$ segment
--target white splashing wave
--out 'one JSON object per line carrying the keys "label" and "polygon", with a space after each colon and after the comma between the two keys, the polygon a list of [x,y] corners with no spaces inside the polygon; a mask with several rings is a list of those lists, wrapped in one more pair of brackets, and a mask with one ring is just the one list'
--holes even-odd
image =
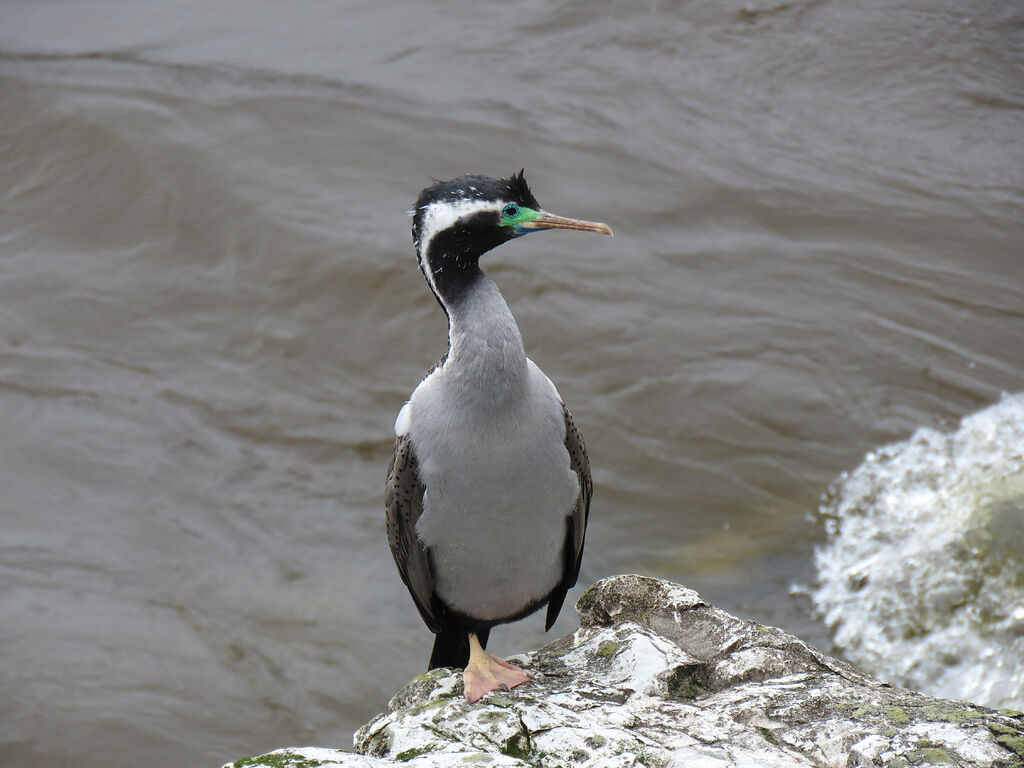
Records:
{"label": "white splashing wave", "polygon": [[958,430],[948,434],[920,428],[908,441],[888,445],[868,455],[858,469],[840,476],[821,505],[830,541],[816,553],[819,586],[813,593],[813,601],[832,630],[835,641],[849,659],[879,677],[938,696],[970,700],[990,706],[1024,709],[1024,393],[1004,396],[999,403],[963,419]]}

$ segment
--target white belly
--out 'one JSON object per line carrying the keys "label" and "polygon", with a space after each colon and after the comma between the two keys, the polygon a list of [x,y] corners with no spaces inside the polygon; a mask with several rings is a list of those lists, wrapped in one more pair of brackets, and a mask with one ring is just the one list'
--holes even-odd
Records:
{"label": "white belly", "polygon": [[508,618],[548,595],[561,577],[567,518],[576,503],[580,488],[564,445],[564,417],[556,389],[533,363],[529,363],[528,385],[522,399],[498,412],[468,408],[462,403],[453,403],[442,382],[424,383],[410,400],[409,428],[426,492],[416,533],[432,553],[438,595],[452,608],[485,621]]}

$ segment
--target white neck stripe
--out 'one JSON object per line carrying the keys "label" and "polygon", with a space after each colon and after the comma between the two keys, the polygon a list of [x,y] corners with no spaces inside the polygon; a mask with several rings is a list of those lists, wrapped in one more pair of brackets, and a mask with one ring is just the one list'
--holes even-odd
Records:
{"label": "white neck stripe", "polygon": [[440,232],[454,225],[459,219],[483,212],[492,211],[496,213],[504,207],[505,203],[501,201],[483,200],[470,200],[465,200],[433,202],[423,207],[419,232],[419,249],[421,256],[425,257],[429,250],[430,241]]}

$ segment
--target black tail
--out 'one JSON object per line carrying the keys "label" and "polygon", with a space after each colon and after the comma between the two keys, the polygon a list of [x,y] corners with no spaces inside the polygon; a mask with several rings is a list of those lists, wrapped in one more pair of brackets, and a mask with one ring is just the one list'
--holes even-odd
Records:
{"label": "black tail", "polygon": [[[428,670],[443,667],[463,668],[468,664],[469,656],[468,634],[466,630],[453,625],[446,625],[436,634]],[[482,646],[486,647],[489,634],[489,628],[475,632]]]}

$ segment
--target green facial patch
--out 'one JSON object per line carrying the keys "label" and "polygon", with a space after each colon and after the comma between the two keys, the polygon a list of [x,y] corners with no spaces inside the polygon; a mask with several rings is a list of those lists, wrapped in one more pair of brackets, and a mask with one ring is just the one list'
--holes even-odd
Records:
{"label": "green facial patch", "polygon": [[537,219],[540,215],[539,211],[512,203],[509,203],[502,208],[499,226],[510,226],[514,228],[514,232],[518,235],[522,235],[534,230],[524,228],[523,225]]}

